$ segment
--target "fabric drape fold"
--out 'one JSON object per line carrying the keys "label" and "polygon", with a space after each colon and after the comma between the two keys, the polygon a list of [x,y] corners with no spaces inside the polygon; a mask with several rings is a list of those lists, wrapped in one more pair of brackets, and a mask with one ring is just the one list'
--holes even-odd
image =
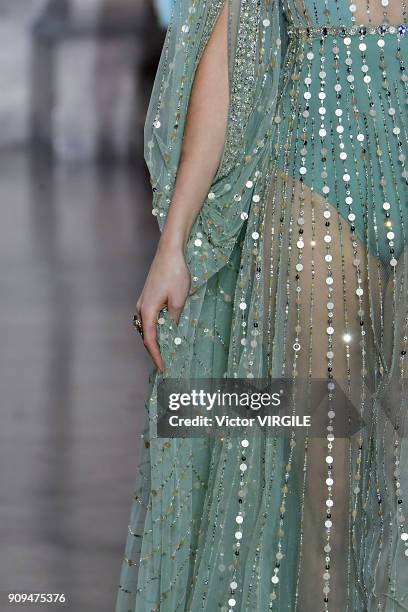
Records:
{"label": "fabric drape fold", "polygon": [[[262,194],[256,190],[262,167],[267,167],[270,140],[275,126],[272,120],[279,92],[282,55],[282,15],[275,0],[225,0],[228,4],[229,112],[222,160],[188,241],[186,256],[192,280],[191,289],[178,326],[171,321],[166,310],[161,313],[158,328],[158,339],[167,369],[165,375],[174,378],[190,376],[221,376],[226,372],[228,357],[228,338],[222,339],[203,364],[197,363],[195,356],[196,329],[193,322],[199,321],[200,330],[218,328],[228,330],[231,326],[234,295],[242,241],[250,215],[257,214],[251,205],[259,201]],[[142,437],[140,455],[116,612],[157,609],[170,612],[195,608],[194,578],[200,560],[193,561],[199,533],[205,532],[202,525],[191,524],[191,518],[200,514],[197,508],[210,501],[199,491],[193,496],[192,474],[203,470],[206,478],[213,441],[167,440],[156,438],[158,373],[151,371],[149,396],[146,405],[146,427]],[[196,69],[223,6],[224,0],[177,0],[174,4],[145,123],[145,159],[150,172],[153,195],[153,213],[163,229],[177,173],[188,106]],[[166,513],[178,512],[189,518],[181,521],[179,515],[172,525],[165,522]],[[222,285],[221,302],[214,308],[214,296]]]}

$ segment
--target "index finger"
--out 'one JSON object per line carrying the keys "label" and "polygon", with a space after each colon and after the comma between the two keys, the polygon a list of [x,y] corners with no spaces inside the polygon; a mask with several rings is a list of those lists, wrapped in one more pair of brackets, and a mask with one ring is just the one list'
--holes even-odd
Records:
{"label": "index finger", "polygon": [[164,366],[159,346],[157,342],[157,313],[150,311],[144,311],[144,313],[142,308],[143,326],[143,338],[144,344],[150,355],[153,361],[160,371],[164,371]]}

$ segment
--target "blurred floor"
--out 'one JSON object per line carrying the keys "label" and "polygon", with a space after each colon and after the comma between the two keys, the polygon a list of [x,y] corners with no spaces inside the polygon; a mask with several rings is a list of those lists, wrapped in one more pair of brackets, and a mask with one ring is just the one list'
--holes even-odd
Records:
{"label": "blurred floor", "polygon": [[151,212],[150,193],[144,169],[77,165],[51,166],[18,152],[0,155],[0,376],[1,396],[0,473],[0,610],[61,609],[56,605],[7,606],[8,591],[65,592],[69,603],[63,608],[77,612],[113,612],[136,470],[139,434],[144,413],[149,366],[142,343],[131,327],[131,315],[159,234]]}

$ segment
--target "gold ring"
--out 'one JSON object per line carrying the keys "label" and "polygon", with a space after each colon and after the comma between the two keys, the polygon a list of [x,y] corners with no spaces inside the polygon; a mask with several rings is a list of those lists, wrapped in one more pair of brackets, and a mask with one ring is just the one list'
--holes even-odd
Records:
{"label": "gold ring", "polygon": [[134,314],[133,317],[133,325],[135,328],[140,334],[143,338],[143,327],[141,322],[137,314]]}

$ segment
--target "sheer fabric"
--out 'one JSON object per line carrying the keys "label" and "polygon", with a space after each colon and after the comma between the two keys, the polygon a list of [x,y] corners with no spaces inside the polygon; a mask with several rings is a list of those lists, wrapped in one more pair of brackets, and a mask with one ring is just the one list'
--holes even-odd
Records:
{"label": "sheer fabric", "polygon": [[[161,377],[153,370],[146,407],[146,423],[115,612],[230,610],[236,611],[293,610],[408,610],[407,455],[406,425],[407,401],[408,284],[407,95],[408,38],[404,3],[388,8],[373,2],[290,0],[229,0],[230,109],[223,159],[191,234],[186,253],[193,284],[178,326],[162,311],[157,329],[166,366],[165,377],[291,378],[295,384],[294,413],[304,413],[310,400],[299,381],[325,380],[329,397],[335,380],[363,419],[364,426],[348,436],[335,437],[335,423],[348,420],[348,413],[327,414],[327,428],[321,437],[307,437],[294,430],[291,437],[252,436],[244,447],[241,438],[167,439],[157,437],[157,385]],[[182,0],[175,3],[146,121],[145,156],[152,178],[154,214],[163,228],[177,172],[187,108],[195,71],[223,4],[222,0]]]}

